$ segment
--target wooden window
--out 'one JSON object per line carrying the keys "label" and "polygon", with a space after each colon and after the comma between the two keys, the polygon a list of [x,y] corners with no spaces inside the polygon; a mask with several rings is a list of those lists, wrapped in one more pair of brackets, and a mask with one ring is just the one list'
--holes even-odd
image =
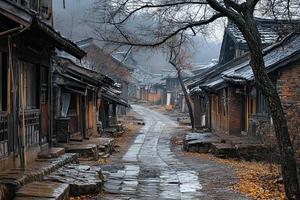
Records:
{"label": "wooden window", "polygon": [[261,91],[258,91],[257,96],[257,108],[258,106],[257,113],[258,113],[266,115],[269,113],[269,110],[266,98],[264,96]]}
{"label": "wooden window", "polygon": [[70,103],[71,95],[68,93],[62,93],[61,98],[61,116],[63,117],[67,117],[68,111],[69,111]]}
{"label": "wooden window", "polygon": [[38,92],[39,82],[39,75],[37,66],[33,64],[25,62],[21,62],[20,79],[20,88],[22,92],[20,90],[20,96],[21,98],[23,93],[25,99],[19,98],[20,100],[20,105],[22,105],[23,104],[25,109],[34,109],[39,108],[39,104],[38,102],[39,96]]}

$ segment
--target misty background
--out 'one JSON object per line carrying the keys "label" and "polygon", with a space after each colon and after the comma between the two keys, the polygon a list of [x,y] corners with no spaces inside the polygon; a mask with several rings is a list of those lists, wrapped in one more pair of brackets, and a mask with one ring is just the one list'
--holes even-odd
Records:
{"label": "misty background", "polygon": [[[94,2],[102,2],[98,0],[65,0],[65,9],[62,0],[53,0],[54,28],[64,36],[74,41],[81,40],[90,37],[97,38],[93,28],[85,20],[90,19],[96,13],[92,12]],[[212,59],[218,59],[221,45],[221,39],[223,35],[223,28],[221,25],[217,31],[209,33],[205,36],[197,35],[192,38],[194,48],[190,49],[190,61],[194,66],[205,65],[210,63]],[[173,68],[168,62],[168,57],[166,53],[159,49],[151,50],[145,48],[133,52],[132,55],[134,59],[137,63],[136,67],[141,68],[155,74],[161,73],[166,70],[172,70]]]}

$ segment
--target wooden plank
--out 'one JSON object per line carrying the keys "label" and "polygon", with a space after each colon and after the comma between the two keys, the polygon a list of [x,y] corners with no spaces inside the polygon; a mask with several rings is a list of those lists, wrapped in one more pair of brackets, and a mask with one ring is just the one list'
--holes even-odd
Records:
{"label": "wooden plank", "polygon": [[[15,6],[11,5],[11,4],[4,1],[0,1],[0,13],[10,19],[24,26],[28,26],[30,25],[32,20],[32,16],[31,16],[27,13],[26,12],[19,9]],[[18,15],[15,14],[18,13]]]}

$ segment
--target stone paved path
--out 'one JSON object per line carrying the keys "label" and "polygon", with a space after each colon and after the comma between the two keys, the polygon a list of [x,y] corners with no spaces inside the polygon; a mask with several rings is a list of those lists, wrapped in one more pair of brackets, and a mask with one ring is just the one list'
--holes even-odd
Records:
{"label": "stone paved path", "polygon": [[[105,186],[106,194],[100,199],[185,199],[189,200],[194,199],[216,199],[209,197],[203,189],[199,176],[199,172],[194,170],[177,158],[170,148],[170,139],[174,130],[179,125],[166,116],[141,106],[133,106],[134,111],[144,117],[145,125],[135,139],[135,140],[123,157],[121,162],[122,166],[103,168],[108,177]],[[241,199],[237,197],[233,199]]]}

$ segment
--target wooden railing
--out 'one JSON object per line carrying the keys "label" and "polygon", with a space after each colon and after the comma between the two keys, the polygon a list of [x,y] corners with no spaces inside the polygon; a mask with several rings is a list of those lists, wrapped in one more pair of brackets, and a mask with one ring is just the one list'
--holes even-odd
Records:
{"label": "wooden railing", "polygon": [[21,130],[21,132],[24,126],[25,132],[25,144],[27,147],[31,147],[39,145],[40,131],[40,111],[37,109],[34,109],[30,110],[26,110],[24,113],[24,123],[23,120],[23,113],[21,112],[19,117]]}
{"label": "wooden railing", "polygon": [[8,113],[4,112],[0,112],[0,158],[5,157],[9,155],[8,140],[9,129],[8,128]]}

